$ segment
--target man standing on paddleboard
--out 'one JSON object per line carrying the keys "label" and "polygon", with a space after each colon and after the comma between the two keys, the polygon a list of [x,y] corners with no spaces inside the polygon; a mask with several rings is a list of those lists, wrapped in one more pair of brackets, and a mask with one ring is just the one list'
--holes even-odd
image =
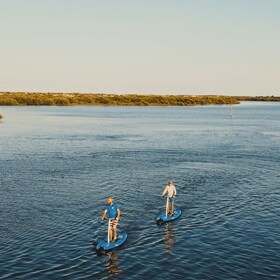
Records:
{"label": "man standing on paddleboard", "polygon": [[162,196],[163,198],[166,193],[169,200],[169,205],[168,214],[170,215],[174,215],[174,205],[175,199],[176,193],[177,195],[176,189],[172,181],[170,180],[169,180],[162,194]]}
{"label": "man standing on paddleboard", "polygon": [[108,218],[110,219],[110,227],[109,236],[110,242],[115,242],[117,239],[117,227],[120,216],[120,210],[118,206],[114,201],[112,197],[108,197],[107,200],[107,204],[105,209],[101,218],[103,220],[105,219],[107,214],[108,214]]}

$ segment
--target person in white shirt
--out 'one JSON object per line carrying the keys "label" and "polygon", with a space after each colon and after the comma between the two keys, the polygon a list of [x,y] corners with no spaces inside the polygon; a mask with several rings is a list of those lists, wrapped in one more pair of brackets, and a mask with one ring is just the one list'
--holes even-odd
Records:
{"label": "person in white shirt", "polygon": [[166,194],[169,200],[169,205],[168,214],[170,215],[174,215],[174,205],[175,199],[176,193],[177,195],[176,189],[172,181],[170,179],[167,184],[162,194],[162,197],[166,196],[164,195]]}

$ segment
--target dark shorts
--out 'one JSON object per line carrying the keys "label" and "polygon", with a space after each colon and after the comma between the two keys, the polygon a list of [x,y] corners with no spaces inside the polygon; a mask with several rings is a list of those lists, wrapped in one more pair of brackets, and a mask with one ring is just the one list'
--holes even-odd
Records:
{"label": "dark shorts", "polygon": [[169,198],[169,202],[174,203],[175,202],[175,198],[173,197],[171,198]]}

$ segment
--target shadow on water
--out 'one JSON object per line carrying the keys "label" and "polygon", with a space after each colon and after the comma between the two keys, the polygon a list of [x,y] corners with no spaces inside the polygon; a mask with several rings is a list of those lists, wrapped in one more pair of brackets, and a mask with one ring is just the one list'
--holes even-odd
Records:
{"label": "shadow on water", "polygon": [[93,242],[92,247],[93,256],[97,256],[101,261],[104,268],[104,273],[105,271],[107,275],[105,279],[113,277],[114,278],[122,272],[120,268],[119,257],[118,253],[115,251],[119,249],[117,249],[108,251],[101,250],[97,251],[96,248],[97,242]]}
{"label": "shadow on water", "polygon": [[171,254],[173,249],[173,247],[176,241],[175,236],[175,231],[173,227],[172,223],[166,223],[165,226],[166,227],[165,232],[164,242],[166,246],[164,251],[167,253]]}
{"label": "shadow on water", "polygon": [[119,262],[119,258],[118,254],[114,251],[109,251],[111,252],[107,252],[106,255],[108,258],[105,264],[105,267],[108,273],[108,275],[113,276],[115,276],[121,273],[120,265]]}
{"label": "shadow on water", "polygon": [[107,251],[97,251],[96,252],[95,247],[93,247],[94,248],[93,250],[97,256],[105,259],[105,262],[104,260],[103,265],[105,269],[107,272],[108,276],[116,276],[121,273],[121,271],[119,261],[119,257],[116,251],[115,250]]}

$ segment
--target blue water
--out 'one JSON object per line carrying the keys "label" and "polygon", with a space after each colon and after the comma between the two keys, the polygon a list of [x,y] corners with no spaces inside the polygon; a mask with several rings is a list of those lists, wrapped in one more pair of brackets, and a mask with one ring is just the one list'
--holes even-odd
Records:
{"label": "blue water", "polygon": [[[181,107],[0,107],[0,113],[5,117],[0,124],[0,279],[165,279],[247,279],[280,279],[280,103],[245,103],[233,107],[231,118],[229,106]],[[113,196],[119,205],[122,212],[118,230],[128,232],[128,240],[122,248],[98,257],[93,247],[99,240],[106,237],[107,223],[100,220],[107,196]],[[168,179],[173,180],[178,192],[176,207],[182,210],[182,217],[167,225],[157,226],[154,219],[159,213],[164,211],[165,201],[159,198]]]}

